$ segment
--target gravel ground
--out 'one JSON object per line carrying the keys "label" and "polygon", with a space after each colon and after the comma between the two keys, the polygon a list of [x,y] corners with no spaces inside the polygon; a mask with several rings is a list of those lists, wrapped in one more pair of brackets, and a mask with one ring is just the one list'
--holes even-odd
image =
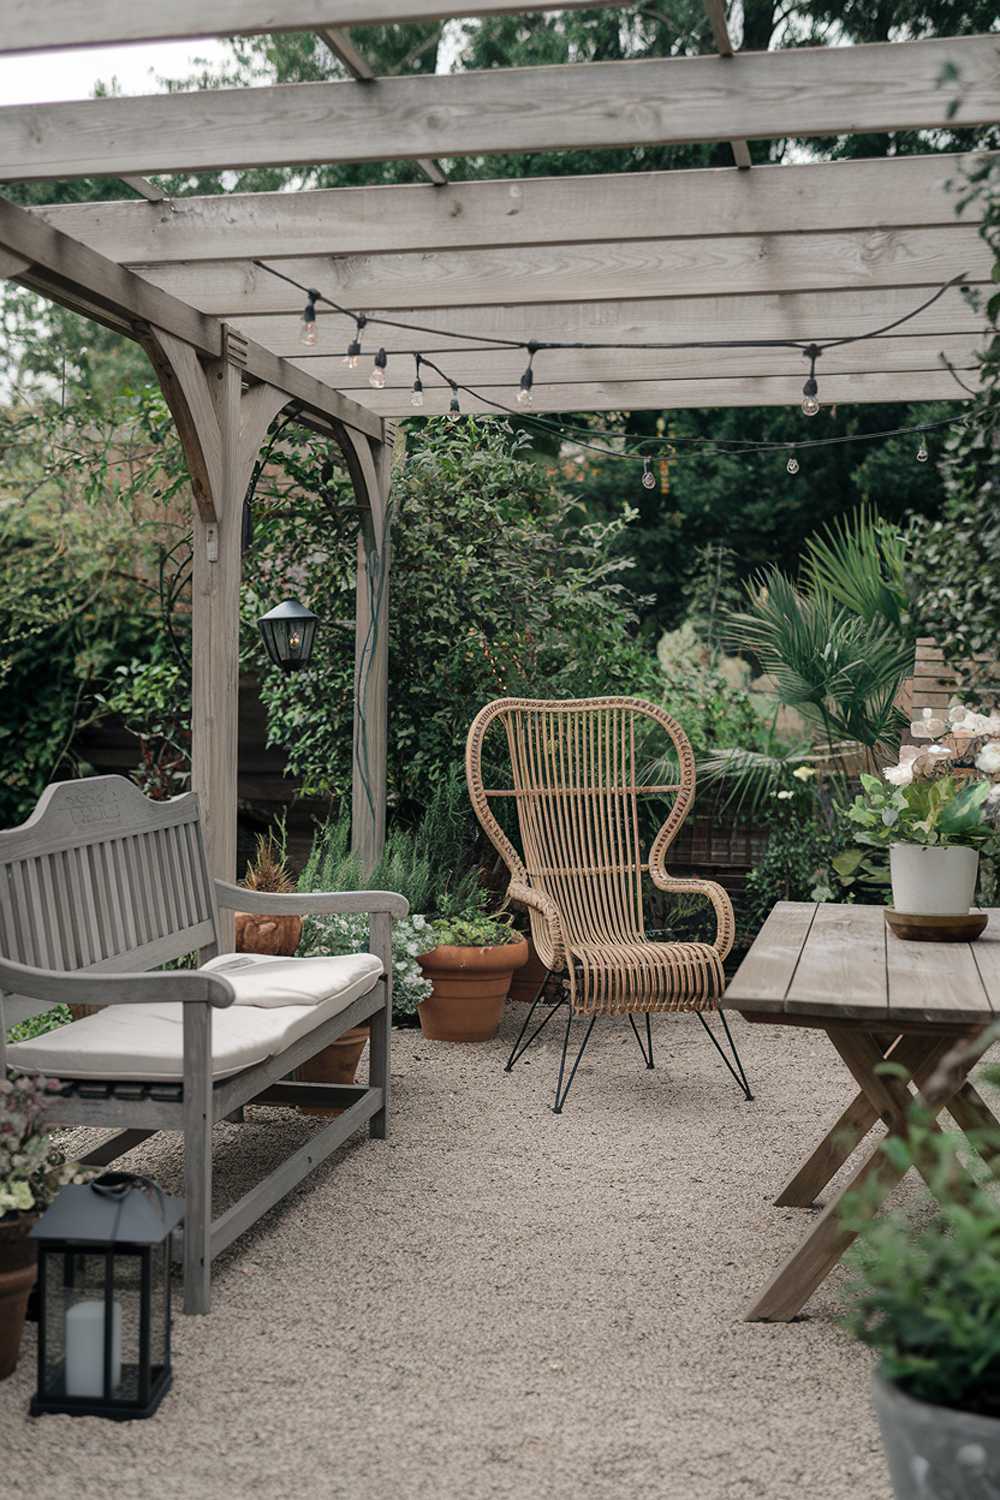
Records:
{"label": "gravel ground", "polygon": [[[26,1418],[33,1383],[34,1331],[29,1327],[18,1372],[0,1387],[0,1491],[11,1500],[240,1500],[244,1497],[380,1500],[543,1500],[889,1500],[890,1491],[869,1400],[870,1359],[836,1323],[846,1274],[838,1268],[795,1325],[748,1325],[740,1317],[750,1297],[804,1233],[809,1213],[772,1207],[775,1191],[850,1096],[850,1081],[823,1036],[802,1029],[735,1026],[757,1100],[745,1103],[692,1017],[656,1019],[657,1070],[646,1072],[627,1026],[600,1023],[561,1118],[548,1110],[558,1054],[556,1022],[509,1077],[501,1064],[523,1010],[516,1006],[495,1043],[462,1046],[424,1041],[417,1031],[395,1033],[396,1119],[388,1142],[353,1141],[217,1262],[212,1316],[175,1319],[175,1385],[155,1419],[125,1425],[64,1417]],[[246,1126],[219,1126],[215,1150],[218,1202],[229,1201],[316,1127],[293,1111],[251,1109]],[[124,1159],[177,1191],[180,1155],[174,1138],[161,1138]]]}

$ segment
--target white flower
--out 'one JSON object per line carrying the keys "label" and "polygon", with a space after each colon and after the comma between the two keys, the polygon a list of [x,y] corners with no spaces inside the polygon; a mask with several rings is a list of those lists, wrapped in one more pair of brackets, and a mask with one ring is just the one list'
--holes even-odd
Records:
{"label": "white flower", "polygon": [[805,782],[813,778],[817,775],[815,768],[805,764],[797,767],[792,773],[795,778],[801,781]]}
{"label": "white flower", "polygon": [[781,790],[776,793],[776,795],[779,800],[787,800],[793,798],[793,792],[790,790]]}
{"label": "white flower", "polygon": [[899,765],[905,765],[912,763],[921,752],[920,747],[909,745],[901,747],[899,758]]}
{"label": "white flower", "polygon": [[947,716],[949,721],[952,725],[958,725],[966,718],[968,711],[964,705],[960,704],[954,704],[949,708]]}
{"label": "white flower", "polygon": [[1000,782],[992,785],[988,794],[986,801],[989,806],[1000,802]]}
{"label": "white flower", "polygon": [[420,931],[427,926],[427,920],[425,916],[420,914],[416,914],[411,919],[412,926]]}
{"label": "white flower", "polygon": [[981,749],[975,760],[976,768],[985,774],[992,775],[1000,772],[1000,740],[992,740]]}
{"label": "white flower", "polygon": [[913,763],[902,763],[893,767],[888,767],[883,770],[884,779],[894,786],[903,787],[910,785],[913,779]]}
{"label": "white flower", "polygon": [[910,729],[914,738],[935,739],[944,734],[949,727],[943,719],[934,717],[931,710],[924,709],[922,718],[911,723]]}

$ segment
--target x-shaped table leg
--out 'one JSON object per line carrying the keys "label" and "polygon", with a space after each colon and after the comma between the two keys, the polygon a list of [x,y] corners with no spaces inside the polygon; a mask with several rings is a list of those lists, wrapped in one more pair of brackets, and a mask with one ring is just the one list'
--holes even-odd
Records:
{"label": "x-shaped table leg", "polygon": [[[906,1132],[906,1111],[912,1098],[908,1087],[898,1078],[879,1075],[876,1069],[888,1056],[910,1069],[924,1105],[933,1120],[946,1107],[963,1129],[997,1123],[986,1105],[965,1078],[979,1055],[971,1048],[967,1060],[945,1074],[937,1067],[963,1034],[907,1035],[887,1050],[871,1034],[842,1028],[828,1028],[830,1040],[860,1085],[862,1091],[777,1200],[778,1204],[810,1204],[879,1118],[885,1120],[889,1135],[903,1136]],[[842,1205],[845,1194],[866,1186],[862,1212],[871,1217],[904,1174],[877,1144],[846,1185],[825,1208],[808,1237],[789,1259],[746,1314],[747,1320],[787,1321],[794,1318],[853,1241],[857,1232],[842,1223]]]}

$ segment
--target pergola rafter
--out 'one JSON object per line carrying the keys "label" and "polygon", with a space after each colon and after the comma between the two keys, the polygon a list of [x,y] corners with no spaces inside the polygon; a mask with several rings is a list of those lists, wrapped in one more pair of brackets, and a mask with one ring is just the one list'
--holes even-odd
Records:
{"label": "pergola rafter", "polygon": [[[348,162],[730,140],[734,135],[764,139],[993,124],[1000,114],[1000,84],[993,37],[975,37],[740,54],[739,59],[692,57],[590,63],[382,79],[376,92],[362,82],[333,82],[102,99],[0,108],[0,180],[57,178]],[[960,91],[941,87],[941,77],[950,68],[961,81]]]}
{"label": "pergola rafter", "polygon": [[[236,797],[235,732],[240,503],[261,438],[273,417],[292,402],[299,419],[340,444],[359,500],[354,816],[356,849],[370,866],[384,831],[387,661],[384,607],[390,546],[389,490],[395,439],[384,421],[409,414],[415,352],[441,363],[423,371],[425,413],[446,411],[455,381],[466,412],[512,409],[525,347],[533,341],[604,343],[605,348],[537,352],[533,409],[543,412],[798,404],[806,368],[795,348],[615,348],[623,345],[860,339],[824,353],[816,369],[824,402],[910,402],[964,397],[946,362],[973,388],[984,322],[955,285],[901,328],[864,337],[916,309],[932,289],[961,275],[985,285],[993,267],[974,220],[958,221],[948,185],[969,161],[935,156],[803,165],[187,198],[160,204],[147,173],[411,159],[438,181],[435,157],[730,141],[739,166],[749,166],[748,139],[977,126],[1000,118],[997,38],[969,37],[733,55],[724,5],[704,0],[719,55],[378,79],[345,27],[583,5],[472,0],[154,0],[130,9],[113,0],[10,0],[0,52],[290,28],[323,34],[355,77],[350,81],[0,108],[0,181],[121,174],[151,201],[19,209],[0,203],[0,273],[139,339],[149,352],[185,443],[196,501],[194,782],[205,798],[215,873],[232,879]],[[357,371],[341,362],[354,323],[322,305],[314,346],[299,343],[303,293],[253,262],[262,261],[353,311],[424,325],[420,331],[369,322]],[[382,345],[390,356],[384,390],[369,386],[370,355]]]}

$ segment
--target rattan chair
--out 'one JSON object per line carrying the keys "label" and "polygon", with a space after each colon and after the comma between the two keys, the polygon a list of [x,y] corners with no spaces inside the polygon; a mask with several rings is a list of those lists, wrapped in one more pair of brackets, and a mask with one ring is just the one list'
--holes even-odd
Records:
{"label": "rattan chair", "polygon": [[[527,908],[533,941],[547,971],[505,1067],[508,1072],[564,1002],[569,1006],[553,1109],[561,1112],[598,1016],[628,1016],[648,1069],[654,1067],[650,1015],[655,1012],[694,1012],[748,1101],[753,1097],[724,1013],[719,1011],[732,1061],[705,1019],[724,989],[723,962],[734,941],[735,927],[731,900],[722,886],[708,880],[671,878],[665,867],[666,855],[692,803],[695,786],[694,758],[686,734],[666,712],[641,699],[611,697],[579,700],[504,699],[487,705],[474,720],[467,739],[466,770],[470,798],[480,823],[510,871],[509,899]],[[660,891],[704,895],[715,908],[717,931],[714,943],[648,940],[643,919],[643,876],[645,872]],[[643,856],[640,798],[674,799],[668,815]],[[498,799],[513,799],[522,853],[501,826],[491,804]],[[487,766],[509,765],[511,785],[486,787],[483,780],[484,746]],[[566,1072],[571,1029],[576,1016],[588,1021],[568,1078]],[[542,1021],[528,1034],[536,1009],[548,992],[553,1003]],[[647,767],[667,764],[669,778],[650,782]],[[645,1015],[646,1045],[636,1024],[635,1015]],[[506,736],[506,757],[494,739],[502,728]],[[548,976],[560,976],[553,1000]]]}

